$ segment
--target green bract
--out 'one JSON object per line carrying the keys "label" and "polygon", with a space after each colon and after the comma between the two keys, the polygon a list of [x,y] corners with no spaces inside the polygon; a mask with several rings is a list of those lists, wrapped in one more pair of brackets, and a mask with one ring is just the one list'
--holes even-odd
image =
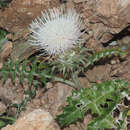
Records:
{"label": "green bract", "polygon": [[69,76],[80,68],[82,68],[82,71],[87,61],[88,56],[86,52],[87,52],[87,48],[79,47],[78,47],[76,48],[74,49],[76,50],[72,49],[60,55],[58,55],[54,61],[51,61],[52,69],[52,70],[56,72],[57,71],[58,71],[64,75],[65,77],[69,77]]}
{"label": "green bract", "polygon": [[52,71],[54,72],[58,72],[62,73],[65,78],[68,77],[72,76],[73,73],[76,72],[79,74],[80,72],[84,72],[87,67],[88,69],[88,66],[92,65],[96,62],[104,58],[106,58],[114,55],[122,57],[124,55],[128,53],[127,51],[124,51],[119,48],[113,49],[108,49],[92,54],[94,55],[88,56],[88,49],[80,46],[76,47],[78,48],[72,49],[62,54],[57,56],[55,60],[50,60],[50,63],[52,67]]}

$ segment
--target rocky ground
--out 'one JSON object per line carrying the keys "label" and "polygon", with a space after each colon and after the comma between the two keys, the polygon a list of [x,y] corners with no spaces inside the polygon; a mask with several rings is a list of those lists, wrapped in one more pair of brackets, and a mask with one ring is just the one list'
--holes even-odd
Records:
{"label": "rocky ground", "polygon": [[[22,0],[24,1],[16,0],[12,0],[8,7],[0,9],[0,28],[4,29],[9,32],[7,36],[10,41],[3,46],[3,50],[0,54],[0,67],[2,67],[4,61],[9,55],[12,59],[16,60],[20,58],[24,59],[28,57],[33,54],[35,50],[29,46],[26,46],[25,47],[29,32],[28,27],[31,22],[36,16],[40,16],[41,11],[45,11],[46,9],[59,6],[65,4],[66,8],[74,7],[81,15],[81,16],[84,21],[86,31],[93,30],[94,33],[92,37],[87,41],[86,46],[88,48],[93,49],[96,51],[102,50],[111,46],[116,46],[120,45],[124,46],[130,43],[130,0],[52,0]],[[49,82],[46,87],[49,90],[45,91],[42,87],[37,89],[35,98],[28,102],[26,106],[26,110],[21,112],[19,118],[14,125],[5,127],[1,130],[60,130],[59,126],[54,120],[57,114],[58,114],[62,111],[62,107],[66,104],[66,98],[71,95],[73,88],[65,84],[59,82],[54,84]],[[129,53],[122,62],[118,57],[111,58],[108,62],[95,65],[93,68],[89,69],[86,73],[86,78],[82,77],[79,77],[83,87],[87,87],[92,83],[96,83],[116,78],[120,79],[124,79],[130,82],[130,50]],[[24,91],[29,87],[25,81],[24,85],[20,85],[18,80],[15,85],[12,83],[10,78],[8,78],[4,85],[0,81],[0,113],[6,113],[13,116],[18,114],[16,108],[11,108],[7,110],[8,104],[18,104],[25,99]],[[87,114],[83,121],[79,121],[77,124],[73,124],[63,129],[64,130],[86,130],[87,124],[91,121],[92,117],[90,114]],[[40,117],[44,117],[45,120],[43,124],[43,118]],[[21,46],[23,49],[20,50]]]}

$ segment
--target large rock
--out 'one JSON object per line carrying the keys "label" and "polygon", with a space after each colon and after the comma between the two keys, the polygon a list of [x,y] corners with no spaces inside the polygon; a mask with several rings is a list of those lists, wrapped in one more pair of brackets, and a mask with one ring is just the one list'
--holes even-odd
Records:
{"label": "large rock", "polygon": [[0,10],[0,27],[5,29],[10,32],[13,32],[16,36],[17,34],[17,38],[22,37],[22,36],[27,34],[28,33],[28,29],[29,25],[36,17],[41,15],[41,11],[45,11],[46,9],[54,7],[58,5],[59,1],[57,0],[52,0],[54,1],[48,0],[16,0],[11,0],[13,1],[9,4],[8,8],[3,9],[5,10]]}
{"label": "large rock", "polygon": [[35,110],[34,111],[19,119],[14,123],[16,124],[6,126],[6,127],[1,130],[58,130],[60,129],[53,124],[53,119],[51,115],[50,116],[49,112],[43,111],[45,110],[37,109]]}
{"label": "large rock", "polygon": [[41,98],[41,102],[45,109],[49,110],[50,114],[51,113],[54,118],[57,117],[55,116],[61,112],[61,108],[66,104],[66,101],[67,97],[71,95],[72,93],[73,88],[65,84],[61,83],[57,83],[51,88],[50,89],[51,85],[51,84],[46,87],[50,88]]}
{"label": "large rock", "polygon": [[7,107],[5,105],[3,102],[0,102],[0,114],[4,114],[2,113],[6,112]]}
{"label": "large rock", "polygon": [[90,1],[86,1],[86,3],[81,4],[82,12],[82,16],[84,17],[86,26],[94,31],[94,39],[96,39],[96,41],[103,42],[103,43],[107,42],[112,39],[114,33],[115,34],[116,34],[120,32],[125,28],[130,25],[130,0],[92,0]]}

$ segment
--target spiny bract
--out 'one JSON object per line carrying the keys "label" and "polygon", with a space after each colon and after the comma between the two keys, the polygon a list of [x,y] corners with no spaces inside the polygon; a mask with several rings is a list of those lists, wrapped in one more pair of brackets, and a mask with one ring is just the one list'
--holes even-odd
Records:
{"label": "spiny bract", "polygon": [[44,49],[48,54],[53,55],[57,54],[62,53],[72,48],[76,45],[78,44],[81,39],[81,34],[82,21],[80,17],[76,12],[74,9],[69,9],[65,10],[64,8],[60,7],[58,8],[56,8],[50,9],[44,13],[42,11],[42,15],[41,17],[37,17],[30,25],[30,30],[32,33],[31,38],[32,36],[31,44],[38,46],[40,46],[40,49]]}

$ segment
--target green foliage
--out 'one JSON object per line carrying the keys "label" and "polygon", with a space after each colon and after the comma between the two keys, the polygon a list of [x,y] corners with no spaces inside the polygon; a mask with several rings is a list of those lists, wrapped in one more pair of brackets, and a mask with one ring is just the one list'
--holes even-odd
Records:
{"label": "green foliage", "polygon": [[98,52],[94,54],[90,57],[89,57],[87,62],[84,67],[86,68],[87,67],[90,65],[94,65],[93,64],[101,59],[108,57],[111,57],[113,55],[118,56],[118,54],[121,58],[122,57],[127,54],[128,54],[128,52],[126,49],[125,51],[120,48],[111,48],[113,49],[108,49]]}
{"label": "green foliage", "polygon": [[66,77],[68,77],[73,73],[79,68],[83,68],[83,65],[84,67],[87,61],[88,57],[88,56],[86,52],[87,52],[87,48],[80,47],[78,46],[77,48],[69,50],[69,51],[64,53],[60,55],[58,55],[54,61],[50,61],[50,63],[52,67],[52,71],[56,71],[57,73],[57,71],[61,73]]}
{"label": "green foliage", "polygon": [[5,8],[12,0],[0,0],[0,6],[1,8]]}
{"label": "green foliage", "polygon": [[5,116],[1,115],[0,118],[0,129],[4,127],[8,124],[12,124],[17,120],[13,117]]}
{"label": "green foliage", "polygon": [[1,29],[0,30],[0,40],[4,38],[5,38],[5,37],[7,33],[7,32]]}
{"label": "green foliage", "polygon": [[1,29],[0,30],[0,52],[2,48],[2,46],[5,40],[6,42],[7,39],[5,37],[7,33],[7,32]]}
{"label": "green foliage", "polygon": [[121,119],[119,119],[118,124],[117,122],[118,128],[116,129],[121,130],[125,130],[126,129],[126,125],[127,121],[126,123],[127,117],[127,110],[125,109],[119,114],[121,115]]}
{"label": "green foliage", "polygon": [[[40,62],[37,58],[25,60],[23,61],[19,60],[15,62],[11,60],[6,61],[0,71],[0,76],[4,84],[8,77],[12,78],[11,79],[14,84],[17,77],[22,85],[23,84],[24,84],[25,79],[27,79],[29,86],[34,86],[34,88],[29,88],[31,89],[26,92],[27,95],[25,99],[19,104],[13,104],[12,107],[16,107],[17,109],[17,113],[16,117],[18,117],[20,112],[24,110],[27,103],[29,101],[35,96],[36,92],[36,87],[40,85],[45,85],[49,81],[53,82],[57,81],[65,83],[73,87],[78,86],[80,86],[80,82],[78,80],[78,75],[80,72],[84,72],[86,68],[90,65],[92,65],[96,62],[103,58],[105,58],[113,55],[117,55],[122,56],[128,52],[124,51],[119,48],[117,49],[110,49],[96,53],[91,56],[88,56],[87,49],[85,48],[80,47],[73,49],[62,55],[60,55],[54,60],[49,60],[49,62]],[[121,93],[119,92],[123,91],[127,92],[127,82],[114,80],[115,81],[108,81],[100,84],[96,84],[94,85],[90,88],[81,89],[78,91],[73,91],[73,92],[72,96],[68,97],[68,106],[64,108],[64,112],[56,118],[60,125],[63,127],[77,121],[79,119],[83,119],[84,116],[86,112],[90,109],[93,115],[94,114],[98,114],[98,118],[95,118],[88,126],[88,130],[96,129],[100,128],[103,129],[107,127],[108,128],[114,128],[118,127],[114,124],[114,119],[112,118],[111,113],[115,106],[121,101],[122,97]],[[66,80],[55,76],[53,75],[57,73],[58,72],[62,73],[65,77],[72,76],[71,78],[74,79],[76,84],[68,80]],[[101,107],[105,105],[103,104],[107,104],[107,108]],[[111,101],[107,101],[108,98]],[[4,121],[3,124],[4,126]]]}
{"label": "green foliage", "polygon": [[[41,83],[46,84],[46,76],[47,76],[49,72],[48,72],[45,70],[41,72],[38,68],[37,61],[38,60],[34,60],[33,62],[28,61],[30,60],[24,60],[22,63],[21,60],[19,60],[15,63],[14,64],[13,60],[8,60],[8,61],[4,63],[3,67],[0,71],[2,78],[3,83],[5,82],[8,77],[12,77],[11,78],[14,84],[15,82],[16,77],[18,77],[22,85],[23,83],[24,85],[24,81],[26,77],[28,80],[29,85],[31,86],[32,84],[37,85]],[[35,80],[36,77],[40,79],[41,80]]]}
{"label": "green foliage", "polygon": [[[86,52],[87,52],[87,49],[82,47],[79,47],[74,50],[71,50],[64,54],[57,57],[55,61],[50,60],[49,62],[45,63],[41,62],[39,63],[38,59],[34,58],[31,63],[30,60],[24,60],[23,62],[20,60],[19,60],[15,63],[14,64],[13,60],[8,60],[8,61],[4,63],[3,67],[0,71],[3,82],[5,82],[8,77],[10,76],[13,82],[15,83],[16,76],[17,77],[18,77],[22,85],[24,82],[24,80],[26,77],[30,86],[33,84],[37,85],[41,83],[46,84],[47,80],[49,79],[58,81],[66,82],[66,81],[59,78],[59,79],[54,76],[51,75],[58,72],[59,72],[63,74],[65,77],[69,77],[74,75],[75,72],[78,72],[75,74],[79,74],[79,73],[84,71],[89,65],[93,65],[96,62],[103,58],[113,55],[119,55],[121,56],[127,53],[127,51],[124,51],[119,48],[117,49],[111,49],[103,51],[96,53],[91,56],[88,56]],[[67,81],[67,85],[69,83],[72,85],[70,86],[74,86],[72,82],[71,84],[70,81]]]}
{"label": "green foliage", "polygon": [[[84,116],[87,111],[90,110],[92,114],[97,114],[98,116],[98,117],[93,119],[92,121],[88,126],[87,130],[98,130],[99,127],[102,130],[104,130],[104,128],[117,128],[117,127],[111,114],[114,108],[120,102],[123,97],[124,96],[120,93],[123,92],[124,92],[128,94],[128,88],[127,88],[130,83],[120,80],[113,80],[111,81],[107,81],[99,84],[95,84],[88,88],[84,88],[72,92],[72,96],[68,97],[67,102],[68,102],[68,106],[64,107],[63,110],[64,110],[62,114],[57,116],[56,120],[57,120],[59,124],[63,127],[75,122],[79,119],[83,119]],[[106,106],[108,107],[103,107]]]}
{"label": "green foliage", "polygon": [[[11,78],[13,83],[15,84],[16,77],[18,77],[20,81],[21,84],[24,84],[25,77],[26,78],[28,79],[29,89],[25,92],[26,96],[24,100],[19,104],[13,104],[8,107],[15,107],[17,108],[17,112],[16,117],[18,117],[21,111],[25,110],[25,109],[27,102],[31,100],[31,98],[35,97],[36,93],[36,87],[39,86],[40,83],[42,83],[46,84],[46,78],[43,73],[41,75],[40,69],[38,69],[38,63],[37,65],[38,60],[37,62],[38,59],[35,59],[35,60],[31,62],[30,60],[24,60],[23,62],[20,60],[19,60],[15,63],[14,64],[13,60],[9,60],[4,63],[3,67],[0,71],[1,77],[4,84],[6,80],[6,79],[10,77]],[[38,77],[36,78],[42,78],[40,82],[40,79],[39,81],[34,78]],[[45,78],[44,78],[39,76],[44,76]],[[33,84],[33,88],[32,86]]]}
{"label": "green foliage", "polygon": [[62,73],[65,78],[68,77],[70,77],[74,72],[81,73],[79,72],[84,72],[87,67],[88,69],[88,66],[92,65],[96,62],[104,58],[106,58],[114,55],[115,56],[119,56],[121,57],[128,53],[125,49],[125,51],[120,48],[113,49],[109,49],[98,52],[93,54],[94,55],[89,56],[88,51],[90,51],[86,48],[78,46],[77,48],[70,50],[67,52],[60,55],[58,55],[54,61],[49,61],[52,63],[50,63],[52,67],[52,71],[57,72],[58,72]]}
{"label": "green foliage", "polygon": [[0,77],[2,80],[4,84],[8,77],[10,77],[11,78],[13,83],[15,84],[16,76],[19,79],[21,84],[23,85],[26,78],[30,87],[31,86],[33,85],[36,86],[42,85],[44,84],[45,86],[48,81],[57,82],[57,81],[65,83],[73,87],[75,86],[73,82],[54,76],[51,71],[51,68],[47,67],[47,65],[42,62],[38,62],[40,61],[36,58],[34,58],[31,62],[31,58],[30,60],[24,60],[23,62],[20,60],[19,60],[14,63],[12,59],[11,61],[10,59],[4,63],[4,64],[0,71]]}
{"label": "green foliage", "polygon": [[15,117],[18,118],[20,113],[22,113],[20,112],[26,110],[26,106],[28,101],[30,101],[32,97],[29,95],[27,95],[23,101],[19,104],[13,104],[9,107],[13,107],[17,108],[17,112]]}
{"label": "green foliage", "polygon": [[28,60],[24,60],[23,62],[20,60],[19,60],[14,63],[13,60],[9,60],[5,62],[1,70],[0,71],[1,78],[4,84],[8,77],[10,77],[11,78],[13,83],[15,84],[15,81],[17,77],[22,85],[23,85],[26,77],[29,87],[30,88],[26,91],[25,92],[26,96],[24,100],[21,103],[17,104],[13,104],[8,107],[13,107],[17,108],[17,111],[16,118],[18,118],[21,111],[25,110],[27,102],[31,100],[31,99],[35,97],[36,93],[36,88],[40,85],[47,85],[45,84],[49,81],[55,82],[56,81],[63,82],[70,85],[74,87],[74,86],[73,82],[56,77],[51,74],[50,69],[45,66],[47,65],[41,62],[36,58],[35,58]]}

